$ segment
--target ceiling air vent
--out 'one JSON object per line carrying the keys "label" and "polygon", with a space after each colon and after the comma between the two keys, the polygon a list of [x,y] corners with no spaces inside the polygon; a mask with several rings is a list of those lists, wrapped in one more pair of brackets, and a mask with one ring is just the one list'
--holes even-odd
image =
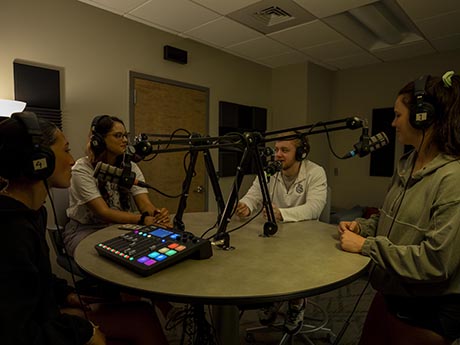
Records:
{"label": "ceiling air vent", "polygon": [[268,34],[294,26],[312,21],[317,18],[300,6],[295,2],[291,0],[262,0],[231,13],[227,14],[227,17],[264,34]]}
{"label": "ceiling air vent", "polygon": [[271,26],[286,22],[295,19],[295,17],[291,16],[288,12],[277,6],[273,6],[266,8],[257,12],[253,14],[254,18],[263,23],[267,26]]}

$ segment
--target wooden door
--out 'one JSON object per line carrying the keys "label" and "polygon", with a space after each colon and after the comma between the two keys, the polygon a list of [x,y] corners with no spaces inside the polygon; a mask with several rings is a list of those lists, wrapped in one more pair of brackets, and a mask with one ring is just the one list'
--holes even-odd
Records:
{"label": "wooden door", "polygon": [[[140,133],[161,134],[170,134],[179,128],[202,135],[207,135],[207,130],[209,89],[148,76],[131,73],[131,87],[133,91],[131,115],[131,130],[134,129],[136,136]],[[185,179],[184,158],[188,151],[172,153],[160,153],[151,161],[139,163],[147,183],[169,195],[179,195],[182,190],[182,184]],[[192,181],[187,202],[186,212],[207,211],[207,205],[206,172],[202,154],[200,151],[195,168],[196,173]],[[149,193],[152,201],[157,207],[167,207],[171,213],[176,213],[180,198],[168,198],[150,189]],[[169,138],[163,138],[151,136],[150,140],[166,140]],[[185,166],[188,166],[189,156],[186,157]],[[185,131],[181,131],[176,134],[186,135]]]}

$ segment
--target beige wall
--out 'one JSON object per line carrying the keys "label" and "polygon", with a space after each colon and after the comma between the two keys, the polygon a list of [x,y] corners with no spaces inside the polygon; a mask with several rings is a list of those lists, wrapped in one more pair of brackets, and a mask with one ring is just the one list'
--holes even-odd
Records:
{"label": "beige wall", "polygon": [[[406,83],[423,74],[432,74],[441,75],[448,70],[460,71],[460,52],[457,51],[401,61],[368,66],[344,71],[333,72],[311,63],[307,65],[302,64],[289,66],[273,70],[273,125],[276,129],[344,118],[352,116],[368,119],[370,128],[373,108],[393,107],[395,97],[399,89]],[[328,182],[332,189],[332,205],[336,208],[350,208],[356,205],[380,207],[391,178],[369,177],[370,156],[345,160],[340,160],[334,157],[330,151],[324,134],[310,136],[312,150],[309,158],[325,167],[328,178]],[[359,139],[362,130],[347,130],[330,132],[332,147],[340,157],[348,152]],[[395,163],[402,152],[402,146],[396,142]],[[333,175],[336,169],[339,176]]]}
{"label": "beige wall", "polygon": [[307,64],[297,64],[277,68],[272,70],[272,83],[271,87],[272,93],[272,111],[273,117],[270,130],[276,130],[305,125],[307,118],[307,113],[306,115],[307,105]]}
{"label": "beige wall", "polygon": [[[308,64],[308,74],[307,78],[308,82],[307,107],[307,124],[312,125],[322,121],[326,121],[330,120],[332,113],[332,92],[334,83],[335,73],[331,71],[314,64]],[[311,151],[309,158],[313,161],[319,164],[325,168],[328,176],[328,172],[330,151],[327,142],[326,134],[316,134],[310,136]],[[313,130],[324,128],[320,126],[315,126]]]}
{"label": "beige wall", "polygon": [[[449,69],[460,70],[460,53],[451,53],[336,72],[332,72],[312,64],[297,64],[272,70],[189,40],[172,35],[73,0],[2,0],[0,15],[0,98],[14,98],[12,63],[15,59],[58,68],[62,70],[64,129],[71,143],[74,156],[82,156],[91,117],[99,113],[115,113],[128,122],[128,72],[133,71],[210,88],[210,107],[209,130],[211,135],[217,135],[218,117],[218,102],[221,100],[269,108],[269,130],[281,129],[356,115],[370,120],[372,109],[392,106],[395,93],[406,82],[423,73],[441,73]],[[351,207],[357,204],[377,206],[381,204],[389,178],[368,177],[369,157],[340,161],[330,155],[325,135],[311,136],[312,150],[310,158],[326,168],[333,194],[333,206]],[[346,153],[359,138],[359,131],[343,131],[330,134],[333,146],[339,155]],[[165,43],[189,51],[189,63],[185,66],[162,60],[162,53]],[[221,180],[224,195],[228,194],[232,179],[226,178]],[[213,197],[210,196],[210,209],[214,207]],[[245,181],[245,190],[252,177],[248,177]],[[335,168],[339,171],[338,176],[332,176]]]}
{"label": "beige wall", "polygon": [[[335,73],[335,78],[332,105],[332,112],[335,118],[339,118],[354,115],[371,120],[372,116],[372,109],[377,108],[393,107],[396,95],[400,88],[410,81],[423,74],[441,75],[448,70],[460,71],[460,51],[431,56],[426,56],[408,60],[369,66],[361,68],[342,71]],[[329,164],[329,182],[333,189],[332,203],[336,206],[349,208],[355,205],[368,206],[381,206],[390,178],[376,177],[369,177],[369,168],[370,160],[369,156],[362,158],[355,158],[343,161],[335,159],[331,154]],[[352,145],[359,139],[360,130],[337,132],[334,136],[334,148],[343,154],[352,149]],[[397,142],[396,160],[400,155],[403,147]],[[338,177],[332,174],[335,167],[340,171]]]}
{"label": "beige wall", "polygon": [[[82,3],[75,0],[2,0],[0,15],[0,40],[2,46],[0,54],[0,98],[14,98],[13,72],[13,61],[18,60],[62,69],[64,131],[70,141],[74,157],[82,156],[91,119],[96,114],[106,113],[118,115],[128,124],[129,100],[129,70],[210,88],[209,135],[217,135],[218,117],[218,102],[222,100],[271,109],[271,74],[270,69],[192,41],[175,36]],[[187,50],[189,55],[189,64],[183,65],[163,60],[163,48],[166,44]],[[213,151],[215,164],[217,169],[217,157]],[[229,181],[222,181],[225,186]]]}

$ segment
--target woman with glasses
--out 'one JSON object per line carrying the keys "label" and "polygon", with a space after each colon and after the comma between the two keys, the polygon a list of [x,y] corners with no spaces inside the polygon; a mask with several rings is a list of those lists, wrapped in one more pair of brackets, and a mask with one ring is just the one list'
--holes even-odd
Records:
{"label": "woman with glasses", "polygon": [[[146,189],[134,185],[130,188],[123,187],[111,182],[100,182],[93,176],[96,165],[100,162],[121,168],[128,143],[127,133],[123,121],[117,117],[106,115],[95,116],[92,122],[87,147],[87,156],[78,159],[72,169],[72,177],[70,191],[69,207],[66,212],[71,221],[65,226],[64,241],[69,252],[72,256],[76,247],[81,240],[92,233],[113,223],[126,224],[170,224],[170,219],[168,209],[155,207],[150,200]],[[144,180],[142,172],[135,163],[131,161],[131,168],[138,180]]]}

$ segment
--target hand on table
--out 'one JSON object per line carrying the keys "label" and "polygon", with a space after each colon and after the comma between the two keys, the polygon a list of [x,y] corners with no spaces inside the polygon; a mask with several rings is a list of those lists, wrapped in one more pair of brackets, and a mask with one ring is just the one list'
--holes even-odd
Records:
{"label": "hand on table", "polygon": [[339,233],[341,233],[341,234],[346,230],[350,231],[354,233],[359,234],[360,232],[360,227],[358,222],[354,221],[343,221],[339,223],[338,228]]}
{"label": "hand on table", "polygon": [[[272,203],[273,212],[275,217],[275,220],[282,221],[283,221],[283,218],[280,210],[276,205]],[[263,217],[266,219],[268,219],[266,210],[264,207],[263,212]]]}
{"label": "hand on table", "polygon": [[144,221],[145,225],[150,225],[155,224],[162,225],[166,225],[170,228],[172,226],[170,217],[168,209],[164,208],[159,208],[154,211],[152,216],[147,216]]}
{"label": "hand on table", "polygon": [[341,231],[340,240],[341,244],[341,248],[345,251],[355,253],[361,253],[363,245],[365,241],[365,238],[349,230],[345,229],[346,230]]}
{"label": "hand on table", "polygon": [[248,217],[250,214],[250,210],[248,206],[244,203],[240,202],[238,202],[236,209],[236,215],[240,217]]}

